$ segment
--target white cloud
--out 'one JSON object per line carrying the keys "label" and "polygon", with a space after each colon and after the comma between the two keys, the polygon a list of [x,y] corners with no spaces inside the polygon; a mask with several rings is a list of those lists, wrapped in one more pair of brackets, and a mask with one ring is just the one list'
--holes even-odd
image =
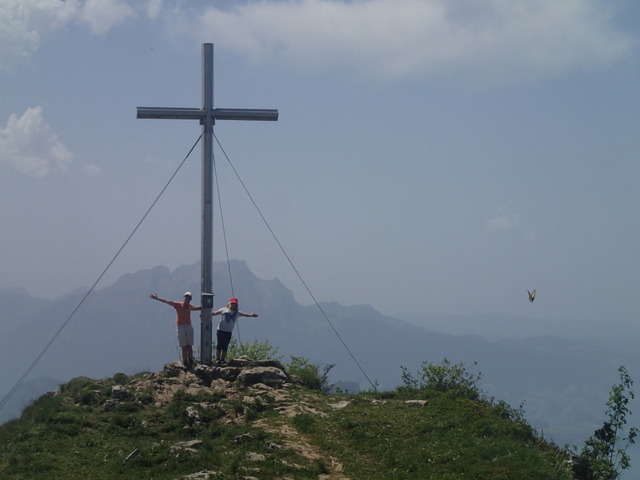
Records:
{"label": "white cloud", "polygon": [[52,32],[64,27],[73,20],[80,3],[76,0],[1,0],[0,5],[0,70],[10,70],[14,65],[27,62],[30,57],[39,47],[43,38]]}
{"label": "white cloud", "polygon": [[93,33],[100,34],[104,34],[114,27],[124,22],[127,18],[136,16],[135,11],[123,0],[86,0],[79,13],[78,20],[82,23],[87,23],[90,27]]}
{"label": "white cloud", "polygon": [[0,165],[4,164],[9,166],[19,173],[36,178],[42,178],[56,171],[61,172],[66,171],[73,156],[58,139],[57,135],[52,132],[50,127],[43,119],[41,107],[29,108],[20,118],[15,114],[10,116],[6,128],[0,128]]}
{"label": "white cloud", "polygon": [[0,70],[10,71],[14,66],[26,63],[45,39],[57,32],[61,31],[72,22],[88,25],[92,33],[101,35],[132,18],[136,18],[138,9],[149,18],[155,19],[163,9],[163,0],[149,0],[145,3],[125,0],[0,0]]}
{"label": "white cloud", "polygon": [[185,34],[194,34],[202,41],[212,41],[227,48],[235,48],[248,56],[269,60],[287,61],[308,68],[349,68],[384,78],[474,73],[493,78],[536,77],[560,74],[577,68],[594,67],[608,64],[628,54],[634,46],[634,39],[614,29],[607,3],[588,0],[364,0],[347,1],[326,0],[253,1],[227,10],[210,7],[184,24]]}
{"label": "white cloud", "polygon": [[222,1],[208,7],[206,2],[196,4],[179,0],[0,0],[0,69],[7,69],[29,58],[47,36],[73,22],[89,25],[92,33],[102,35],[131,19],[160,22],[176,33],[237,50],[248,57],[262,61],[287,62],[297,68],[320,70],[339,68],[364,75],[382,78],[420,78],[432,76],[455,76],[503,81],[524,80],[556,75],[582,68],[595,68],[609,64],[630,54],[635,46],[636,38],[615,29],[611,3],[589,0],[294,0]]}
{"label": "white cloud", "polygon": [[507,230],[512,228],[520,223],[520,218],[518,214],[509,213],[507,207],[503,207],[505,206],[499,208],[497,212],[497,216],[484,223],[489,228],[493,230]]}

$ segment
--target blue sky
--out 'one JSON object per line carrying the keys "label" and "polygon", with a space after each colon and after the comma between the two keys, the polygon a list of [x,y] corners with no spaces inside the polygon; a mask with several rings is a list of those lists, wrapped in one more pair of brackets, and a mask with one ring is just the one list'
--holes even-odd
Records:
{"label": "blue sky", "polygon": [[[214,101],[215,107],[279,109],[279,122],[218,122],[214,131],[238,173],[317,300],[370,305],[385,313],[507,313],[545,318],[591,318],[607,321],[632,321],[638,319],[640,178],[639,33],[640,8],[634,1],[556,0],[329,0],[250,1],[0,0],[0,287],[25,287],[32,295],[50,298],[93,284],[201,134],[195,121],[136,119],[136,106],[201,107],[201,43],[215,44]],[[197,261],[200,255],[200,149],[199,145],[99,286],[105,287],[124,274],[162,264],[172,268]],[[260,278],[279,278],[303,304],[312,303],[218,149],[215,153],[230,257],[243,259]],[[226,259],[217,222],[213,257]],[[528,303],[526,289],[538,289],[537,302]],[[181,292],[157,292],[168,298]]]}

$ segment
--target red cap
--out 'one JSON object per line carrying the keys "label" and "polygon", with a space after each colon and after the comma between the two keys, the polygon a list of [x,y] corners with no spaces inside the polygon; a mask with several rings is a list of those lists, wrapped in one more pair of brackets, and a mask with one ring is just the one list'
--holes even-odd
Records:
{"label": "red cap", "polygon": [[236,304],[238,303],[238,299],[235,297],[234,297],[230,299],[229,302],[230,303],[236,303]]}

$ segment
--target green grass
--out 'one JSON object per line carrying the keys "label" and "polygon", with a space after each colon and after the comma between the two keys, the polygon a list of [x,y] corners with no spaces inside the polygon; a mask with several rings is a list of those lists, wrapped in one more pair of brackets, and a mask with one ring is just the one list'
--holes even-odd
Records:
{"label": "green grass", "polygon": [[[515,411],[504,405],[424,388],[418,390],[402,389],[392,392],[330,396],[300,387],[287,388],[285,399],[277,401],[267,395],[258,396],[247,390],[234,391],[202,389],[189,394],[186,382],[167,405],[157,407],[153,386],[147,386],[151,375],[143,374],[131,377],[118,374],[112,378],[101,380],[77,378],[64,385],[58,394],[47,394],[28,407],[20,418],[0,426],[0,478],[11,480],[43,479],[172,479],[203,470],[222,471],[223,478],[234,479],[244,475],[257,477],[263,480],[289,477],[297,480],[314,479],[331,471],[332,460],[343,464],[345,477],[355,480],[433,479],[442,480],[467,479],[570,480],[571,476],[562,465],[567,453],[544,442]],[[172,451],[173,444],[194,439],[202,441],[195,454]],[[288,448],[293,442],[312,447],[321,458],[306,456],[295,448]],[[111,392],[114,385],[123,385],[128,391],[120,401],[114,403]],[[187,406],[198,411],[200,423],[190,422],[185,413]],[[290,417],[279,412],[285,408],[300,408],[300,415]],[[427,399],[427,406],[407,405],[405,399]],[[349,400],[348,407],[336,410],[329,405],[340,400]],[[257,462],[246,457],[249,452],[264,455],[264,461]],[[157,376],[153,380],[159,385],[170,381]],[[295,432],[295,438],[285,435],[283,427]]]}
{"label": "green grass", "polygon": [[345,472],[349,477],[386,480],[418,478],[426,480],[465,479],[566,479],[571,478],[560,464],[567,458],[555,448],[542,441],[526,423],[507,421],[489,402],[467,399],[434,392],[427,396],[429,402],[427,406],[408,405],[403,402],[409,397],[388,398],[381,403],[374,397],[360,396],[348,407],[325,419],[317,422],[313,435],[328,450],[339,454],[346,467]]}

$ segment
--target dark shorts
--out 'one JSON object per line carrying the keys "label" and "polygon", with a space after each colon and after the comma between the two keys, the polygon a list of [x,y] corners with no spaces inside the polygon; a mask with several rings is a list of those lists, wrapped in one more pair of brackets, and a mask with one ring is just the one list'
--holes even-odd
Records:
{"label": "dark shorts", "polygon": [[216,349],[221,350],[227,352],[229,344],[232,337],[232,332],[228,332],[219,330],[217,330],[217,344]]}

